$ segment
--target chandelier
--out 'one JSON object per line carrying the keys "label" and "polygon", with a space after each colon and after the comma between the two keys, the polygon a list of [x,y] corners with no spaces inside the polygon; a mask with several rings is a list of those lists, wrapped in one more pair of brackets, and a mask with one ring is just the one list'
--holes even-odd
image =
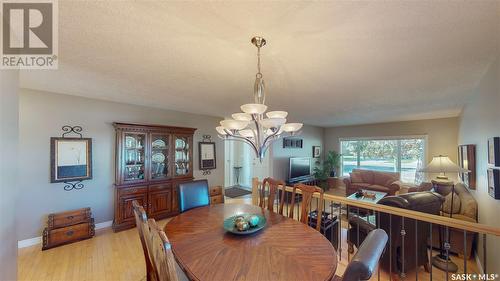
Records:
{"label": "chandelier", "polygon": [[266,113],[267,107],[265,104],[265,84],[261,70],[260,49],[266,44],[266,40],[261,37],[254,37],[250,40],[257,48],[257,72],[254,87],[254,103],[245,104],[240,107],[242,112],[231,114],[232,119],[227,119],[220,122],[221,126],[215,127],[220,137],[226,140],[235,140],[242,141],[250,145],[254,151],[256,156],[261,162],[264,157],[267,150],[272,143],[281,137],[286,136],[296,135],[303,125],[302,123],[286,123],[286,118],[288,114],[286,111],[270,111]]}

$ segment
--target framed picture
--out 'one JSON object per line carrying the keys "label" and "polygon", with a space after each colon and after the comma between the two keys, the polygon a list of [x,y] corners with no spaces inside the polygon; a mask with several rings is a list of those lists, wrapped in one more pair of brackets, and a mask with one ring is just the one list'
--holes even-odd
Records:
{"label": "framed picture", "polygon": [[290,138],[284,138],[283,141],[283,148],[302,148],[303,146],[303,141],[302,139]]}
{"label": "framed picture", "polygon": [[216,153],[215,142],[199,142],[199,169],[201,170],[216,169]]}
{"label": "framed picture", "polygon": [[78,181],[92,179],[92,138],[73,138],[51,137],[51,183],[74,181]]}
{"label": "framed picture", "polygon": [[500,167],[500,137],[495,137],[488,139],[488,164],[496,167]]}
{"label": "framed picture", "polygon": [[496,169],[490,168],[487,170],[488,186],[488,191],[489,195],[496,199],[500,199],[500,169]]}
{"label": "framed picture", "polygon": [[321,146],[313,146],[313,158],[319,158],[321,154]]}

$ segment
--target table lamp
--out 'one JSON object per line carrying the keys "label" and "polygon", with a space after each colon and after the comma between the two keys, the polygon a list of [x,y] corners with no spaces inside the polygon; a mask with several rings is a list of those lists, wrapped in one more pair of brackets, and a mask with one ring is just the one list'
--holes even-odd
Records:
{"label": "table lamp", "polygon": [[[470,171],[459,166],[452,162],[447,156],[440,155],[438,156],[434,156],[431,162],[425,167],[419,170],[420,172],[431,173],[440,173],[436,178],[437,180],[432,181],[433,185],[438,187],[441,184],[447,186],[451,186],[451,206],[453,206],[454,190],[454,185],[453,181],[450,181],[446,173],[466,173]],[[442,235],[441,231],[442,227],[440,224],[439,240],[440,238],[440,254],[433,257],[432,262],[433,265],[440,269],[449,271],[450,272],[454,272],[458,271],[458,267],[444,252],[442,244]],[[450,210],[449,217],[452,218],[452,210]],[[447,233],[449,239],[449,230],[448,228]]]}

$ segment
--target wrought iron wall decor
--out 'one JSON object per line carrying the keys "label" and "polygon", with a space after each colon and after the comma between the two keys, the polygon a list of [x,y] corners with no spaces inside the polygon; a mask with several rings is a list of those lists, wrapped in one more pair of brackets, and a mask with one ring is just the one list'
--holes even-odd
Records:
{"label": "wrought iron wall decor", "polygon": [[202,135],[203,140],[199,142],[199,168],[202,172],[203,175],[210,175],[212,169],[216,169],[216,152],[215,143],[211,139],[211,135]]}
{"label": "wrought iron wall decor", "polygon": [[[92,138],[83,138],[82,132],[83,128],[80,126],[72,126],[66,125],[61,128],[63,132],[61,137],[51,137],[51,147],[50,151],[51,155],[51,183],[65,183],[64,190],[69,191],[75,189],[82,189],[84,186],[81,181],[92,179]],[[76,135],[76,137],[72,137],[67,135]]]}

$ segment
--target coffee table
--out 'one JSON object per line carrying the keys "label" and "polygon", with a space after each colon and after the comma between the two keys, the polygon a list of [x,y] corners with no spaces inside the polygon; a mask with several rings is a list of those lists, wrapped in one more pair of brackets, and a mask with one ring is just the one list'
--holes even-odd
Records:
{"label": "coffee table", "polygon": [[[376,204],[379,201],[383,198],[387,196],[388,193],[376,191],[362,189],[363,192],[373,193],[375,194],[375,198],[362,196],[360,197],[356,197],[356,193],[351,194],[346,198],[353,200],[359,201]],[[353,210],[357,210],[355,211],[354,211],[358,216],[362,216],[365,217],[371,215],[372,213],[370,210],[362,208],[356,207],[350,207],[352,208],[347,208],[347,216],[349,219],[349,211],[353,212]]]}
{"label": "coffee table", "polygon": [[375,194],[375,198],[370,198],[362,196],[360,197],[356,197],[356,193],[353,193],[346,198],[358,201],[366,202],[375,204],[380,200],[386,196],[387,196],[387,193],[383,192],[368,190],[362,189],[363,192],[366,192]]}

